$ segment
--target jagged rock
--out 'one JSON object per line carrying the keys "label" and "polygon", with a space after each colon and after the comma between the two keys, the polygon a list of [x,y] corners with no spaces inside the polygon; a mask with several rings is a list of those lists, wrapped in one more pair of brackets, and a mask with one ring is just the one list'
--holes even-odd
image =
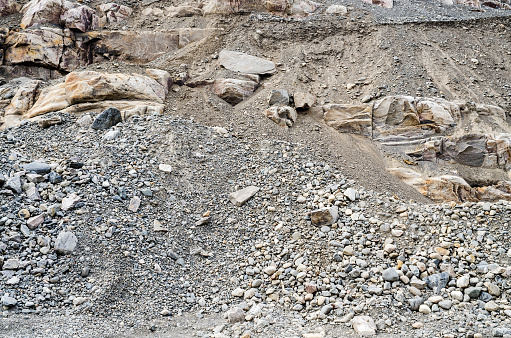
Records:
{"label": "jagged rock", "polygon": [[108,108],[96,117],[91,127],[92,129],[101,130],[108,129],[122,121],[121,114],[120,110],[116,108]]}
{"label": "jagged rock", "polygon": [[315,103],[317,98],[313,95],[309,93],[300,92],[296,92],[293,96],[294,100],[294,105],[296,109],[308,109],[312,107]]}
{"label": "jagged rock", "polygon": [[163,86],[165,93],[166,95],[172,85],[172,78],[168,72],[163,70],[157,69],[146,69],[146,73],[152,78],[154,79]]}
{"label": "jagged rock", "polygon": [[0,0],[0,17],[2,17],[13,14],[17,13],[20,11],[21,7],[19,4],[11,0]]}
{"label": "jagged rock", "polygon": [[61,25],[66,28],[75,29],[84,32],[97,29],[99,26],[99,19],[96,15],[94,10],[88,6],[68,1],[63,2],[62,12],[60,16]]}
{"label": "jagged rock", "polygon": [[247,187],[232,193],[229,195],[229,199],[233,204],[237,206],[241,206],[251,198],[260,190],[258,187],[253,186],[249,186]]}
{"label": "jagged rock", "polygon": [[234,51],[222,50],[219,54],[219,62],[223,67],[232,71],[243,73],[264,75],[267,74],[273,74],[275,71],[275,64],[271,61],[243,53]]}
{"label": "jagged rock", "polygon": [[287,90],[281,89],[279,90],[272,90],[269,97],[268,101],[268,105],[270,106],[277,105],[282,105],[286,106],[289,105],[289,94]]}
{"label": "jagged rock", "polygon": [[8,126],[16,124],[20,120],[21,116],[25,113],[31,108],[34,103],[34,100],[41,81],[37,80],[30,80],[25,78],[17,89],[14,95],[9,104],[4,111],[4,123]]}
{"label": "jagged rock", "polygon": [[8,189],[16,193],[22,193],[22,188],[20,176],[16,175],[15,176],[8,178],[4,184],[4,188]]}
{"label": "jagged rock", "polygon": [[214,82],[213,86],[213,90],[215,94],[227,102],[231,104],[236,104],[240,102],[249,96],[253,94],[257,86],[257,84],[252,81],[248,81],[236,79],[219,79]]}
{"label": "jagged rock", "polygon": [[114,3],[109,3],[105,4],[102,4],[98,6],[99,11],[103,13],[107,23],[111,24],[120,22],[126,19],[132,14],[133,10],[129,7],[121,5]]}
{"label": "jagged rock", "polygon": [[56,85],[49,87],[44,88],[39,96],[39,97],[30,110],[29,110],[22,116],[25,118],[29,118],[46,113],[61,110],[69,106],[69,104],[66,98],[66,92],[65,83],[61,83]]}
{"label": "jagged rock", "polygon": [[32,0],[22,7],[22,11],[24,14],[20,24],[21,28],[25,28],[37,25],[44,24],[49,24],[60,25],[60,19],[62,8],[62,0]]}
{"label": "jagged rock", "polygon": [[74,252],[75,249],[77,244],[77,239],[75,235],[71,232],[69,231],[64,231],[60,232],[56,239],[54,248],[57,253],[64,254],[68,254]]}
{"label": "jagged rock", "polygon": [[274,122],[283,127],[291,127],[296,120],[297,116],[296,110],[291,107],[287,106],[274,106],[265,110],[264,113],[265,116],[270,119]]}
{"label": "jagged rock", "polygon": [[342,132],[354,133],[372,137],[372,114],[371,105],[365,104],[358,105],[340,104],[328,104],[323,106],[324,118],[325,122],[330,126]]}
{"label": "jagged rock", "polygon": [[371,317],[367,316],[356,316],[350,321],[356,333],[362,336],[371,336],[376,334],[376,329],[377,329],[376,325]]}

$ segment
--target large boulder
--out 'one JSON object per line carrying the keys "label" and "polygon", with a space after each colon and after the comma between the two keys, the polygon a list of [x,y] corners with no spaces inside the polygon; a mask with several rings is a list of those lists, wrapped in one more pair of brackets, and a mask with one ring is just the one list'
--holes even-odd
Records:
{"label": "large boulder", "polygon": [[64,1],[60,18],[61,24],[64,27],[77,30],[83,32],[97,29],[99,25],[99,17],[96,15],[94,10],[88,6],[68,1]]}
{"label": "large boulder", "polygon": [[60,25],[60,18],[62,10],[63,0],[32,0],[22,7],[22,11],[24,14],[20,24],[21,28],[25,28],[37,25],[45,24],[49,24]]}
{"label": "large boulder", "polygon": [[271,61],[250,55],[240,52],[230,51],[226,50],[222,50],[219,54],[219,61],[222,66],[227,69],[232,71],[249,74],[257,74],[261,75],[268,74],[273,74],[275,71],[275,64]]}
{"label": "large boulder", "polygon": [[359,134],[371,137],[372,135],[372,108],[370,104],[351,105],[349,104],[327,104],[323,106],[324,118],[325,122],[330,126],[342,132]]}

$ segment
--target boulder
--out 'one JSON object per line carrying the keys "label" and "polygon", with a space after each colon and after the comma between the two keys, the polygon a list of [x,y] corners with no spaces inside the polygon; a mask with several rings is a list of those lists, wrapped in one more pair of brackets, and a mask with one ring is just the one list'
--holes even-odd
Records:
{"label": "boulder", "polygon": [[91,126],[92,129],[101,130],[108,129],[122,121],[121,113],[119,109],[115,108],[108,108],[96,117],[96,118]]}
{"label": "boulder", "polygon": [[283,127],[291,127],[297,119],[297,114],[295,109],[291,107],[287,106],[274,106],[265,110],[264,113],[265,116],[270,119],[274,122]]}
{"label": "boulder", "polygon": [[327,104],[323,106],[324,118],[325,122],[330,126],[342,132],[359,134],[371,137],[372,135],[372,112],[371,105],[367,104],[354,105],[346,104]]}
{"label": "boulder", "polygon": [[225,68],[232,71],[243,73],[264,75],[267,74],[273,74],[275,71],[275,64],[271,61],[250,55],[240,52],[230,51],[226,50],[222,50],[219,54],[219,63]]}
{"label": "boulder", "polygon": [[110,74],[91,71],[83,71],[81,72],[72,72],[66,77],[65,82],[66,100],[70,105],[83,102],[89,102],[116,99],[136,99],[149,100],[162,103],[165,98],[165,91],[162,85],[150,77],[137,74]]}
{"label": "boulder", "polygon": [[24,29],[32,26],[44,24],[49,24],[60,25],[60,18],[62,9],[63,1],[61,0],[31,0],[21,9],[24,15],[21,21],[20,26]]}
{"label": "boulder", "polygon": [[123,21],[131,15],[133,11],[130,7],[125,6],[114,3],[105,3],[107,4],[102,4],[98,6],[98,10],[103,13],[104,18],[108,24],[117,23]]}
{"label": "boulder", "polygon": [[315,103],[317,98],[313,95],[309,93],[301,92],[297,92],[293,94],[294,101],[294,105],[296,109],[308,109],[312,107]]}
{"label": "boulder", "polygon": [[278,105],[282,105],[286,106],[289,105],[290,97],[289,99],[289,94],[286,89],[282,89],[278,90],[272,90],[270,93],[268,100],[268,104],[269,106]]}
{"label": "boulder", "polygon": [[17,13],[20,11],[21,7],[19,4],[11,0],[0,0],[0,18],[6,16]]}
{"label": "boulder", "polygon": [[63,54],[64,46],[64,35],[61,29],[47,28],[23,31],[10,33],[5,40],[6,47],[4,56],[5,64],[10,65],[15,65],[24,63],[43,66],[51,68],[58,68]]}
{"label": "boulder", "polygon": [[39,96],[39,97],[32,107],[23,115],[23,118],[29,118],[46,113],[61,110],[69,106],[69,104],[66,99],[65,83],[62,83],[49,87],[44,88]]}
{"label": "boulder", "polygon": [[88,6],[68,1],[64,1],[60,17],[61,25],[64,27],[77,30],[83,32],[92,30],[96,30],[99,26],[99,19],[96,15],[94,10]]}
{"label": "boulder", "polygon": [[4,111],[6,116],[11,115],[16,115],[20,116],[30,109],[34,103],[35,97],[41,81],[37,80],[26,80],[19,86],[9,104]]}
{"label": "boulder", "polygon": [[234,105],[240,102],[249,96],[253,94],[257,86],[256,82],[236,79],[219,79],[214,81],[213,88],[213,92],[218,96],[227,102]]}

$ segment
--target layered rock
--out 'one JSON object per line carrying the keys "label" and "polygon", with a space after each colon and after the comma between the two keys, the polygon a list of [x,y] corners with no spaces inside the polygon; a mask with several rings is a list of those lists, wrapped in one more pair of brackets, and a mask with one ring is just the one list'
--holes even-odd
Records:
{"label": "layered rock", "polygon": [[506,121],[506,114],[500,107],[462,102],[451,102],[441,98],[426,98],[406,96],[389,96],[368,104],[355,105],[341,104],[328,104],[323,106],[325,123],[342,132],[361,134],[380,142],[385,150],[394,158],[405,164],[418,164],[416,171],[409,168],[393,168],[392,172],[425,195],[435,200],[460,201],[488,200],[502,198],[509,199],[507,188],[507,172],[511,167],[509,160],[511,156],[511,127]]}

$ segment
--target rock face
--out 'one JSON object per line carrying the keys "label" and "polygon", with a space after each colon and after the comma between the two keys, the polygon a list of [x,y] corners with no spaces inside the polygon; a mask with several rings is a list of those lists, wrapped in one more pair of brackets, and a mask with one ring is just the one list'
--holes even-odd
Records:
{"label": "rock face", "polygon": [[[511,167],[509,163],[511,151],[511,127],[507,122],[504,110],[500,107],[488,105],[477,105],[460,101],[453,102],[440,98],[427,98],[407,96],[389,96],[366,105],[327,104],[323,106],[324,119],[327,124],[342,132],[361,134],[380,142],[385,150],[391,151],[393,157],[400,156],[406,164],[421,163],[417,168],[426,170],[425,175],[410,168],[391,167],[390,171],[426,196],[436,201],[452,201],[456,202],[486,200],[509,199],[510,190],[506,171]],[[454,168],[458,174],[445,175],[444,168]]]}
{"label": "rock face", "polygon": [[271,61],[243,53],[234,51],[222,50],[219,54],[219,62],[223,67],[232,71],[249,74],[258,74],[260,75],[271,74],[275,72],[275,64]]}

